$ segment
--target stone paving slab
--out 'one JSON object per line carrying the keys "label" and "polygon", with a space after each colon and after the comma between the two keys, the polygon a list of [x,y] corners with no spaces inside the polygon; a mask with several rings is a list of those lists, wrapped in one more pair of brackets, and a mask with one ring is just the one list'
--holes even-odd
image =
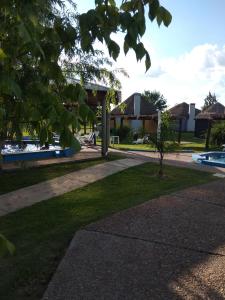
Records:
{"label": "stone paving slab", "polygon": [[78,300],[82,299],[89,300],[141,300],[160,299],[164,300],[183,299],[225,299],[225,256],[213,256],[209,254],[175,248],[138,239],[131,239],[125,237],[82,230],[76,234],[64,258],[60,264],[47,290],[44,295],[43,300]]}
{"label": "stone paving slab", "polygon": [[225,207],[225,180],[221,178],[221,180],[214,181],[210,183],[206,184],[196,187],[189,188],[185,190],[177,192],[174,194],[180,197],[183,197],[188,199],[191,194],[191,198],[199,201],[203,201],[212,203],[223,206]]}
{"label": "stone paving slab", "polygon": [[225,209],[208,203],[184,199],[173,196],[165,196],[148,202],[142,205],[123,211],[101,221],[87,226],[88,231],[89,230],[114,234],[120,234],[134,238],[140,238],[152,241],[159,241],[169,245],[174,245],[177,247],[184,247],[188,249],[193,249],[225,255]]}
{"label": "stone paving slab", "polygon": [[115,173],[122,171],[130,167],[136,166],[144,163],[144,161],[140,159],[127,158],[114,161],[108,162],[93,166],[92,167],[70,173],[63,176],[57,177],[51,180],[43,182],[11,192],[6,194],[0,195],[0,216],[2,216],[20,209],[51,198],[71,191],[85,186],[96,181],[104,178]]}

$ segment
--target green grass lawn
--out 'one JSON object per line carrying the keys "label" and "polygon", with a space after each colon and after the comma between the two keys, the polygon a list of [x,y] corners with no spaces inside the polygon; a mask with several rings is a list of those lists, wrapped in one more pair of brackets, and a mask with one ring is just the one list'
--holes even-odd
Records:
{"label": "green grass lawn", "polygon": [[125,156],[118,154],[110,154],[107,159],[101,158],[97,158],[97,159],[80,162],[70,162],[46,166],[34,167],[36,168],[23,169],[14,171],[0,172],[0,194],[6,193],[17,189],[38,183],[44,181],[76,171],[98,164],[103,163],[109,160],[114,160],[124,158]]}
{"label": "green grass lawn", "polygon": [[[180,146],[178,146],[173,150],[180,151],[187,150],[191,150],[199,152],[200,151],[204,151],[205,147],[205,141],[206,140],[195,137],[193,133],[183,132],[182,134],[182,138]],[[113,148],[121,150],[126,150],[151,151],[155,150],[155,147],[153,145],[143,144],[138,144],[138,145],[130,143],[120,143],[122,144],[117,144],[111,145]]]}
{"label": "green grass lawn", "polygon": [[151,163],[146,164],[128,169],[80,189],[46,201],[34,205],[0,218],[0,232],[15,244],[16,248],[16,252],[15,256],[5,258],[0,260],[0,299],[5,300],[33,300],[40,299],[51,277],[64,254],[72,238],[77,230],[90,223],[103,218],[111,214],[142,203],[146,201],[161,195],[170,193],[183,188],[207,182],[213,180],[213,176],[209,173],[167,166],[165,167],[167,178],[162,180],[155,176],[158,169],[158,165]]}

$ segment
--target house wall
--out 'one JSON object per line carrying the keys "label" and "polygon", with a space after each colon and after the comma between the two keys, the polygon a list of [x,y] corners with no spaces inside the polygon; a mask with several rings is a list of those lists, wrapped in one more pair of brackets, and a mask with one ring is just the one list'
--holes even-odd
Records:
{"label": "house wall", "polygon": [[138,130],[141,126],[142,128],[142,121],[140,120],[131,120],[130,123],[130,125],[133,130]]}
{"label": "house wall", "polygon": [[134,116],[139,116],[140,114],[141,97],[141,94],[137,94],[139,93],[135,94],[134,95]]}
{"label": "house wall", "polygon": [[191,103],[189,107],[189,117],[187,121],[187,128],[186,130],[190,132],[194,132],[195,130],[195,104],[193,103]]}
{"label": "house wall", "polygon": [[157,130],[157,123],[153,120],[145,120],[144,125],[145,123],[145,131],[148,133],[155,133]]}
{"label": "house wall", "polygon": [[131,127],[131,120],[127,119],[124,119],[123,124],[123,126],[130,127]]}
{"label": "house wall", "polygon": [[[119,128],[121,123],[121,117],[117,117],[115,118],[116,122],[116,128]],[[113,124],[113,126],[114,126],[114,125]]]}
{"label": "house wall", "polygon": [[[182,119],[181,130],[181,131],[185,131],[183,132],[187,131],[187,119]],[[174,120],[173,124],[174,128],[175,131],[179,131],[180,129],[180,120]]]}

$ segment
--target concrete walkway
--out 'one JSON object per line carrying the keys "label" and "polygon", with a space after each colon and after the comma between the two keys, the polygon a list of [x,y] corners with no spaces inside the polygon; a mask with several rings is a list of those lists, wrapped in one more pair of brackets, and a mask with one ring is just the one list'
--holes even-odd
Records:
{"label": "concrete walkway", "polygon": [[191,188],[152,200],[141,205],[118,213],[99,222],[88,226],[76,234],[64,258],[60,264],[43,298],[47,300],[78,300],[82,299],[89,300],[118,300],[181,299],[225,299],[225,179],[200,186]]}
{"label": "concrete walkway", "polygon": [[2,216],[20,209],[51,198],[71,191],[85,186],[96,181],[104,178],[115,173],[122,171],[130,167],[136,166],[141,164],[145,162],[145,161],[139,159],[127,158],[104,163],[97,165],[78,171],[73,172],[59,177],[30,186],[8,193],[4,194],[0,196],[0,216]]}
{"label": "concrete walkway", "polygon": [[[164,156],[164,163],[165,165],[169,165],[177,167],[188,168],[195,170],[204,171],[212,173],[216,173],[220,174],[225,175],[225,168],[204,165],[193,162],[192,157],[192,153],[166,153]],[[159,153],[155,152],[139,151],[117,151],[118,153],[122,153],[127,155],[127,157],[130,157],[137,158],[152,162],[158,162],[159,160]]]}

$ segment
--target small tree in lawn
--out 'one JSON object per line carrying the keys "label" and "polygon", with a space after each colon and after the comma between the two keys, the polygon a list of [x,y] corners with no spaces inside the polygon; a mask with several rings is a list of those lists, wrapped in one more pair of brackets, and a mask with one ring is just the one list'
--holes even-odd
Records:
{"label": "small tree in lawn", "polygon": [[161,112],[158,117],[159,118],[158,123],[158,128],[157,133],[153,134],[150,135],[150,140],[155,146],[159,153],[159,170],[158,175],[161,179],[164,175],[164,168],[163,161],[165,152],[166,152],[172,149],[175,145],[175,133],[173,128],[172,127],[170,115],[168,111],[164,111],[166,112]]}

